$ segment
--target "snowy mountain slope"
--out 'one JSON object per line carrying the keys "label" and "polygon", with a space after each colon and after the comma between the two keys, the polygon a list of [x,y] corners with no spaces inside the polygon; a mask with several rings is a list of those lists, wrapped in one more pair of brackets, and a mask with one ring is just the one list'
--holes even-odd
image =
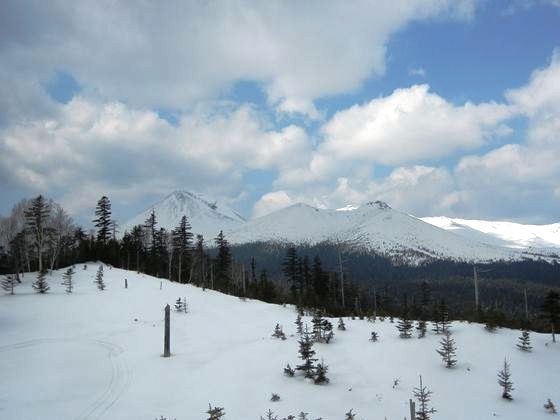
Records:
{"label": "snowy mountain slope", "polygon": [[175,191],[160,201],[125,223],[121,228],[121,232],[130,231],[135,225],[144,224],[146,220],[150,215],[152,211],[155,211],[158,225],[170,231],[178,225],[182,216],[186,215],[191,225],[194,234],[201,234],[208,239],[213,238],[218,234],[220,230],[226,230],[231,229],[241,224],[245,221],[241,216],[229,207],[214,200],[208,198],[201,194],[187,191]]}
{"label": "snowy mountain slope", "polygon": [[[307,382],[300,376],[289,378],[281,374],[285,365],[298,363],[294,308],[241,299],[211,291],[165,281],[160,291],[160,279],[105,266],[106,291],[97,291],[92,281],[98,264],[88,264],[87,270],[77,267],[74,294],[66,295],[60,283],[63,270],[55,271],[48,279],[52,290],[44,296],[32,292],[33,275],[27,273],[15,296],[0,294],[0,320],[3,328],[0,337],[0,418],[21,420],[100,419],[136,420],[158,418],[162,415],[179,420],[205,420],[208,403],[225,407],[227,420],[257,420],[270,408],[281,418],[302,411],[309,413],[309,418],[341,419],[351,407],[359,420],[400,419],[408,415],[408,401],[421,373],[424,383],[433,391],[432,404],[437,410],[432,419],[470,420],[474,419],[543,420],[551,418],[542,407],[548,397],[559,404],[560,344],[551,344],[549,335],[531,333],[533,352],[525,353],[515,348],[519,331],[504,329],[490,335],[479,324],[453,323],[452,329],[458,348],[456,369],[445,369],[436,350],[441,337],[429,332],[425,339],[400,340],[394,323],[345,319],[347,331],[337,331],[331,344],[315,344],[316,356],[329,366],[330,383],[322,387]],[[187,296],[189,314],[171,312],[171,358],[161,358],[163,342],[163,305],[174,303],[178,296]],[[505,357],[510,361],[515,389],[511,403],[502,399],[495,376]],[[288,339],[284,341],[270,338],[276,322],[284,326]],[[379,343],[368,342],[372,329],[380,335]],[[270,402],[271,392],[281,395],[280,402]],[[393,389],[394,378],[400,378],[400,384]],[[126,277],[130,288],[122,287]]]}
{"label": "snowy mountain slope", "polygon": [[545,225],[528,225],[509,222],[476,220],[471,220],[443,217],[426,217],[420,219],[433,225],[453,232],[461,236],[494,245],[503,246],[513,248],[560,248],[560,223]]}
{"label": "snowy mountain slope", "polygon": [[451,233],[411,216],[393,209],[383,202],[369,202],[355,209],[335,210],[318,209],[304,204],[297,204],[262,217],[247,222],[227,232],[227,236],[232,243],[269,242],[292,243],[299,244],[304,243],[313,244],[325,241],[350,244],[358,248],[377,252],[391,256],[404,258],[409,261],[417,261],[429,258],[450,258],[458,260],[481,261],[504,259],[508,260],[534,257],[534,255],[521,251],[483,243]]}

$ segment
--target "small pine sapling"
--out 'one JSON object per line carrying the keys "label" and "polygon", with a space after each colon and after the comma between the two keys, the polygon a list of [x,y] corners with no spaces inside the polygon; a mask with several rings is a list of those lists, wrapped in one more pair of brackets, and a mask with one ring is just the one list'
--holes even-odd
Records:
{"label": "small pine sapling", "polygon": [[319,342],[323,341],[323,320],[321,312],[317,310],[314,315],[312,319],[313,329],[313,339],[315,342]]}
{"label": "small pine sapling", "polygon": [[183,310],[183,302],[180,296],[176,301],[174,306],[176,311],[178,312],[182,312]]}
{"label": "small pine sapling", "polygon": [[417,323],[416,329],[418,332],[418,338],[424,338],[426,334],[427,330],[427,326],[426,321],[422,320],[419,320]]}
{"label": "small pine sapling", "polygon": [[279,399],[281,399],[279,395],[275,393],[272,393],[271,396],[270,401],[272,402],[276,402],[281,400]]}
{"label": "small pine sapling", "polygon": [[14,294],[14,289],[16,285],[16,277],[13,275],[9,274],[2,277],[1,283],[2,289],[12,295]]}
{"label": "small pine sapling", "polygon": [[373,331],[371,332],[371,336],[369,340],[373,342],[377,342],[379,337],[378,336],[377,332]]}
{"label": "small pine sapling", "polygon": [[102,291],[105,290],[105,284],[103,278],[103,265],[100,265],[96,274],[96,277],[95,282],[97,285],[98,290]]}
{"label": "small pine sapling", "polygon": [[33,289],[35,289],[38,293],[43,294],[47,293],[50,288],[47,281],[46,280],[47,271],[44,269],[38,273],[37,279],[32,285]]}
{"label": "small pine sapling", "polygon": [[548,413],[553,414],[557,414],[557,411],[555,406],[553,402],[552,402],[550,398],[548,398],[547,401],[548,402],[544,404],[544,408]]}
{"label": "small pine sapling", "polygon": [[212,407],[209,403],[209,408],[207,412],[206,412],[209,416],[207,420],[219,420],[226,415],[223,407]]}
{"label": "small pine sapling", "polygon": [[440,343],[440,349],[436,350],[438,354],[442,357],[442,361],[446,364],[446,368],[451,368],[455,366],[457,362],[455,358],[456,354],[456,347],[454,339],[451,336],[449,329],[446,329],[445,334]]}
{"label": "small pine sapling", "polygon": [[525,330],[522,330],[521,335],[518,340],[520,342],[516,345],[520,350],[524,351],[529,352],[532,350],[532,346],[530,344],[530,335],[529,331]]}
{"label": "small pine sapling", "polygon": [[338,330],[345,331],[346,331],[346,327],[343,318],[339,318],[338,323]]}
{"label": "small pine sapling", "polygon": [[351,409],[346,413],[345,414],[345,420],[355,420],[356,416],[356,415],[357,414],[353,413],[353,409]]}
{"label": "small pine sapling", "polygon": [[314,381],[315,384],[320,385],[324,384],[328,384],[330,380],[327,378],[326,374],[328,370],[328,366],[324,364],[324,360],[321,360],[321,363],[317,364],[317,366],[315,370]]}
{"label": "small pine sapling", "polygon": [[413,326],[412,322],[408,319],[407,315],[405,315],[398,321],[397,326],[397,328],[399,332],[399,337],[405,339],[411,338],[412,336],[412,330]]}
{"label": "small pine sapling", "polygon": [[416,412],[416,420],[430,420],[432,414],[436,412],[435,408],[430,407],[430,403],[433,392],[423,385],[422,381],[422,377],[420,376],[420,386],[413,389],[413,393],[414,397],[418,400],[418,409]]}
{"label": "small pine sapling", "polygon": [[275,327],[274,332],[272,335],[272,337],[281,339],[282,340],[286,340],[286,337],[284,332],[283,331],[281,326],[277,323]]}
{"label": "small pine sapling", "polygon": [[301,336],[303,332],[303,327],[302,316],[298,313],[295,323],[296,326],[296,330],[297,334]]}
{"label": "small pine sapling", "polygon": [[284,373],[286,376],[293,377],[295,374],[295,372],[293,368],[288,364],[287,365],[284,369]]}
{"label": "small pine sapling", "polygon": [[63,275],[63,280],[62,285],[66,286],[66,293],[72,293],[73,289],[73,280],[72,278],[75,272],[74,272],[73,268],[69,268]]}
{"label": "small pine sapling", "polygon": [[296,370],[300,370],[304,372],[304,376],[307,378],[313,378],[313,374],[315,367],[314,363],[317,359],[313,358],[315,352],[312,347],[314,343],[309,332],[306,326],[301,338],[298,342],[300,347],[299,348],[299,356],[303,362],[301,365],[296,366]]}
{"label": "small pine sapling", "polygon": [[309,420],[308,415],[308,413],[302,412],[301,411],[298,415],[297,419],[300,420]]}
{"label": "small pine sapling", "polygon": [[508,400],[512,400],[511,392],[514,390],[513,385],[511,378],[510,366],[506,359],[504,359],[504,365],[502,369],[498,373],[498,383],[502,389],[502,398]]}
{"label": "small pine sapling", "polygon": [[275,416],[273,411],[269,409],[265,416],[265,417],[260,416],[260,420],[278,420],[278,418],[276,415]]}
{"label": "small pine sapling", "polygon": [[333,327],[332,323],[324,318],[322,325],[323,334],[323,341],[328,344],[334,336]]}
{"label": "small pine sapling", "polygon": [[399,387],[400,383],[400,378],[396,378],[394,379],[393,380],[393,384],[392,388],[395,389],[397,389]]}

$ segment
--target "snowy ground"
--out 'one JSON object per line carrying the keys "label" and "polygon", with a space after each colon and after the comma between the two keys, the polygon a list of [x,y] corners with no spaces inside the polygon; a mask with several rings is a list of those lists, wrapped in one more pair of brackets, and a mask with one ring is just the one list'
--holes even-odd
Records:
{"label": "snowy ground", "polygon": [[[93,281],[98,264],[89,264],[87,271],[77,266],[74,294],[66,295],[61,284],[61,270],[48,277],[52,290],[46,295],[38,295],[30,288],[34,277],[27,275],[14,296],[0,295],[0,419],[118,419],[151,420],[162,415],[178,420],[203,419],[209,403],[225,407],[227,420],[258,420],[269,408],[281,417],[306,411],[311,418],[344,419],[344,413],[353,407],[358,419],[403,419],[408,413],[407,403],[421,373],[425,384],[433,391],[434,419],[549,419],[542,406],[549,397],[560,406],[560,345],[552,345],[548,335],[532,334],[533,353],[523,353],[515,348],[519,331],[503,330],[491,335],[475,324],[455,323],[453,329],[458,346],[458,366],[451,370],[445,369],[435,351],[440,338],[430,333],[425,339],[399,340],[394,323],[346,320],[348,331],[338,332],[330,344],[316,344],[317,355],[329,365],[330,385],[318,386],[306,382],[300,377],[288,378],[281,373],[287,361],[293,366],[298,362],[293,308],[250,301],[165,281],[160,291],[160,279],[116,269],[105,269],[106,291],[98,291]],[[163,306],[174,302],[178,296],[187,296],[190,314],[172,313],[172,358],[163,358]],[[495,376],[505,357],[510,360],[515,388],[513,402],[502,400]],[[270,337],[277,321],[289,336],[285,342]],[[380,342],[368,341],[372,329],[380,334]],[[281,402],[269,402],[271,392],[280,394]],[[400,378],[400,385],[393,390],[394,378]],[[130,288],[123,289],[126,277]]]}

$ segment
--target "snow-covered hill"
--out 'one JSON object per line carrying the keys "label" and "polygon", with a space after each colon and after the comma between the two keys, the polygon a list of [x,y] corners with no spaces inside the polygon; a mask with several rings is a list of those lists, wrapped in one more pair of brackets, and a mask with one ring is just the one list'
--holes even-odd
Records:
{"label": "snow-covered hill", "polygon": [[455,218],[441,217],[426,217],[420,219],[426,222],[457,234],[463,237],[499,246],[522,249],[525,248],[560,248],[560,223],[544,225],[529,225],[509,222],[476,220],[468,220]]}
{"label": "snow-covered hill", "polygon": [[208,239],[216,237],[220,230],[229,230],[245,222],[244,218],[229,207],[215,200],[208,198],[201,194],[187,191],[175,191],[160,201],[125,223],[121,228],[121,232],[129,231],[136,225],[143,225],[150,215],[153,210],[156,214],[158,226],[163,227],[170,231],[177,227],[183,215],[186,215],[191,225],[194,234],[201,234]]}
{"label": "snow-covered hill", "polygon": [[366,250],[378,252],[389,256],[402,258],[414,262],[429,258],[448,258],[467,261],[508,260],[537,257],[536,255],[521,251],[484,243],[460,236],[393,209],[385,203],[377,201],[364,204],[358,208],[339,210],[329,210],[319,209],[303,204],[297,204],[245,223],[227,232],[227,236],[231,242],[238,244],[263,241],[300,244],[305,243],[312,244],[328,241],[335,243],[342,243]]}
{"label": "snow-covered hill", "polygon": [[[432,419],[470,420],[474,419],[543,420],[551,418],[542,407],[548,397],[560,403],[560,344],[550,344],[550,335],[532,334],[533,352],[525,353],[515,348],[519,331],[504,329],[490,335],[478,324],[454,323],[452,329],[458,348],[456,369],[445,369],[436,350],[440,337],[429,332],[425,339],[400,339],[394,323],[345,319],[347,331],[336,331],[331,344],[315,344],[314,349],[329,367],[330,384],[321,386],[308,383],[300,376],[289,378],[282,374],[285,363],[296,364],[298,347],[294,322],[296,314],[293,308],[237,298],[163,280],[161,291],[159,279],[105,266],[106,291],[98,291],[92,283],[98,264],[88,264],[85,271],[78,265],[73,295],[65,294],[60,284],[62,271],[55,271],[48,279],[52,290],[44,296],[32,292],[33,275],[27,273],[15,296],[0,294],[0,373],[0,418],[24,420],[98,419],[151,420],[162,415],[178,420],[205,420],[208,403],[224,407],[227,420],[258,420],[269,408],[281,418],[304,411],[312,418],[340,420],[351,407],[360,420],[401,419],[408,415],[408,401],[421,373],[425,385],[433,391],[432,404],[437,410]],[[183,296],[187,298],[190,313],[171,313],[171,358],[163,358],[163,306]],[[510,361],[515,391],[511,402],[501,399],[496,375],[505,357]],[[289,337],[284,341],[270,338],[276,323],[280,323]],[[373,329],[380,335],[377,344],[368,340]],[[280,402],[270,402],[271,393],[280,394]],[[398,377],[400,385],[392,387]],[[129,287],[124,289],[125,277]]]}

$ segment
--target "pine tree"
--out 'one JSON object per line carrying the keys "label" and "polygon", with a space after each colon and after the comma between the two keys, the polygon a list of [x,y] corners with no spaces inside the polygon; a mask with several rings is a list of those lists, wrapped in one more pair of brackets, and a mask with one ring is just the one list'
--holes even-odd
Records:
{"label": "pine tree", "polygon": [[66,270],[66,271],[63,275],[63,280],[62,285],[66,286],[66,293],[72,293],[73,289],[73,280],[72,278],[75,272],[73,268],[71,267]]}
{"label": "pine tree", "polygon": [[424,386],[422,381],[422,377],[420,375],[420,383],[419,387],[413,389],[413,393],[414,397],[418,400],[418,408],[416,412],[416,420],[430,420],[432,414],[436,412],[436,410],[430,406],[431,397],[433,393]]}
{"label": "pine tree", "polygon": [[442,361],[446,364],[446,368],[451,368],[455,366],[457,362],[455,358],[456,354],[456,347],[454,339],[452,338],[449,330],[445,330],[445,335],[442,339],[440,343],[440,349],[435,351],[442,357]]}
{"label": "pine tree", "polygon": [[182,312],[183,310],[183,302],[180,296],[176,301],[174,306],[177,313],[178,312]]}
{"label": "pine tree", "polygon": [[111,237],[111,204],[109,198],[106,196],[102,196],[97,203],[95,214],[96,217],[93,221],[94,225],[97,229],[97,242],[103,245],[103,246],[107,244]]}
{"label": "pine tree", "polygon": [[306,326],[301,338],[298,342],[300,347],[299,348],[299,357],[304,362],[300,365],[296,366],[296,370],[300,370],[304,372],[304,376],[307,378],[313,378],[313,375],[315,367],[314,363],[318,360],[314,358],[315,352],[313,349],[313,341],[310,335]]}
{"label": "pine tree", "polygon": [[327,384],[331,381],[327,378],[326,374],[328,370],[328,366],[324,364],[323,360],[320,361],[322,362],[318,364],[315,369],[314,378],[314,383],[319,385],[323,384]]}
{"label": "pine tree", "polygon": [[346,331],[345,322],[344,324],[343,318],[339,318],[338,325],[338,330],[345,331]]}
{"label": "pine tree", "polygon": [[532,351],[532,347],[530,344],[530,335],[529,331],[525,330],[521,330],[521,335],[518,340],[519,340],[519,342],[516,346],[521,350],[528,352]]}
{"label": "pine tree", "polygon": [[515,389],[513,387],[513,383],[511,380],[511,376],[510,367],[506,359],[504,359],[504,364],[503,369],[498,372],[498,383],[502,388],[502,398],[509,400],[512,400],[511,392]]}
{"label": "pine tree", "polygon": [[303,324],[301,315],[298,313],[295,323],[296,327],[296,331],[298,335],[301,335],[303,332]]}
{"label": "pine tree", "polygon": [[97,288],[101,291],[105,290],[105,284],[103,278],[104,273],[103,272],[103,265],[100,265],[96,274],[96,277],[95,282],[97,286]]}
{"label": "pine tree", "polygon": [[332,323],[328,320],[327,319],[323,319],[322,326],[323,334],[323,341],[328,344],[334,336],[333,327]]}
{"label": "pine tree", "polygon": [[426,334],[427,330],[427,325],[425,320],[419,320],[417,323],[416,329],[418,332],[418,338],[424,338]]}
{"label": "pine tree", "polygon": [[371,332],[371,336],[369,340],[373,342],[377,342],[379,337],[378,336],[377,332],[373,331]]}
{"label": "pine tree", "polygon": [[284,368],[284,373],[286,376],[293,377],[295,373],[294,369],[292,368],[291,368],[290,364],[286,364],[288,365]]}
{"label": "pine tree", "polygon": [[290,290],[294,299],[295,299],[299,291],[301,293],[300,281],[299,258],[296,249],[293,247],[289,247],[286,252],[286,255],[282,263],[282,270],[287,282],[290,286]]}
{"label": "pine tree", "polygon": [[215,239],[215,242],[218,249],[218,254],[216,258],[216,262],[215,277],[216,281],[220,287],[224,290],[229,291],[231,279],[230,276],[232,260],[229,244],[225,238],[221,230],[218,235]]}
{"label": "pine tree", "polygon": [[215,407],[213,408],[209,403],[209,408],[207,412],[206,412],[209,416],[207,420],[219,420],[226,415],[223,407]]}
{"label": "pine tree", "polygon": [[283,340],[286,340],[286,337],[283,331],[281,326],[277,323],[275,327],[274,332],[272,335],[272,337],[279,338]]}
{"label": "pine tree", "polygon": [[14,275],[9,274],[2,277],[1,283],[2,289],[12,295],[14,294],[14,289],[16,285],[16,276]]}
{"label": "pine tree", "polygon": [[278,420],[278,418],[270,408],[266,414],[266,417],[260,417],[260,420]]}
{"label": "pine tree", "polygon": [[439,308],[438,312],[440,317],[439,321],[442,332],[444,333],[450,328],[449,311],[444,299],[441,299],[439,304]]}
{"label": "pine tree", "polygon": [[401,319],[400,318],[397,324],[397,328],[399,332],[399,337],[405,339],[411,338],[412,334],[412,330],[413,326],[412,321],[408,319],[408,315],[406,311]]}
{"label": "pine tree", "polygon": [[544,407],[546,411],[552,414],[557,414],[557,412],[556,408],[554,404],[549,397],[547,400],[547,403],[544,404]]}
{"label": "pine tree", "polygon": [[41,194],[39,196],[32,200],[28,209],[23,212],[26,220],[26,230],[31,238],[32,245],[35,249],[38,263],[38,272],[43,271],[43,255],[48,238],[51,230],[48,226],[50,215],[50,205]]}
{"label": "pine tree", "polygon": [[191,226],[186,216],[183,215],[178,226],[172,231],[172,244],[173,252],[177,257],[177,275],[178,275],[177,279],[179,283],[183,283],[182,279],[183,269],[183,260],[187,257],[192,245],[193,235],[191,231]]}
{"label": "pine tree", "polygon": [[50,288],[46,280],[47,271],[48,270],[44,269],[38,273],[37,280],[33,283],[32,287],[39,293],[43,294],[47,293]]}
{"label": "pine tree", "polygon": [[323,340],[323,319],[322,314],[320,310],[316,310],[312,319],[313,331],[313,340],[316,342],[322,342]]}
{"label": "pine tree", "polygon": [[559,326],[560,322],[560,294],[554,290],[550,290],[545,297],[542,309],[544,319],[548,322],[551,329],[552,338],[553,342],[556,342],[556,338],[555,336]]}
{"label": "pine tree", "polygon": [[349,412],[345,413],[345,420],[355,420],[356,415],[357,414],[353,413],[353,409],[350,409]]}

